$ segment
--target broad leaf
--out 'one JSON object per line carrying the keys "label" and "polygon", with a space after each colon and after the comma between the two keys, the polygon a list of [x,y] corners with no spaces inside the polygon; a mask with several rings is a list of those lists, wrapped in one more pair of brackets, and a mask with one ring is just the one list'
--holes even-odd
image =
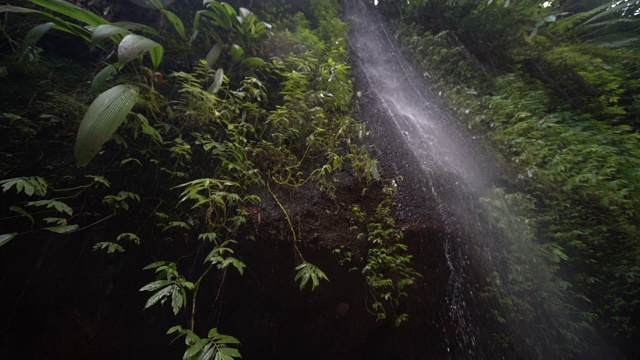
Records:
{"label": "broad leaf", "polygon": [[42,36],[52,28],[56,25],[52,22],[47,22],[49,23],[44,23],[36,26],[27,32],[24,41],[25,45],[31,47],[35,47]]}
{"label": "broad leaf", "polygon": [[118,85],[100,94],[93,102],[90,106],[81,123],[77,135],[75,147],[75,155],[78,167],[86,166],[97,153],[105,142],[110,139],[122,122],[123,122],[138,98],[138,89],[129,85]]}
{"label": "broad leaf", "polygon": [[91,33],[91,38],[93,43],[96,43],[114,35],[123,34],[127,34],[131,32],[123,27],[110,24],[103,24],[94,28]]}
{"label": "broad leaf", "polygon": [[146,285],[139,290],[140,291],[154,291],[159,289],[172,283],[172,281],[170,280],[157,280]]}
{"label": "broad leaf", "polygon": [[52,227],[48,227],[42,228],[56,233],[62,234],[72,232],[78,229],[80,227],[76,224],[72,225],[63,225]]}
{"label": "broad leaf", "polygon": [[82,27],[64,20],[49,13],[31,9],[7,5],[5,6],[0,6],[0,12],[20,13],[35,16],[46,20],[55,23],[57,27],[55,28],[69,33],[80,37],[89,42],[91,41],[90,32]]}
{"label": "broad leaf", "polygon": [[163,15],[170,21],[176,31],[180,36],[181,38],[186,39],[186,34],[184,25],[181,19],[176,15],[172,12],[167,10],[162,10]]}
{"label": "broad leaf", "polygon": [[173,286],[168,286],[160,290],[150,297],[146,303],[144,307],[144,309],[145,309],[153,305],[160,300],[170,295],[175,285]]}
{"label": "broad leaf", "polygon": [[241,62],[242,65],[250,67],[252,66],[261,67],[266,65],[267,63],[262,59],[258,57],[250,57],[243,59]]}
{"label": "broad leaf", "polygon": [[119,67],[114,64],[110,64],[99,72],[93,79],[91,84],[90,91],[92,94],[97,92],[104,84],[106,80],[118,73]]}
{"label": "broad leaf", "polygon": [[30,0],[30,2],[37,4],[48,9],[70,17],[90,25],[95,26],[108,23],[109,22],[91,11],[82,8],[62,0]]}
{"label": "broad leaf", "polygon": [[182,295],[182,292],[179,286],[174,286],[172,293],[172,308],[174,315],[177,315],[182,307],[184,303],[184,299]]}
{"label": "broad leaf", "polygon": [[210,50],[206,56],[206,60],[207,66],[208,68],[212,68],[214,64],[215,64],[219,57],[224,46],[220,43],[216,43]]}
{"label": "broad leaf", "polygon": [[135,59],[146,52],[149,52],[154,67],[159,66],[163,55],[163,47],[156,42],[148,38],[134,34],[129,34],[121,41],[118,47],[118,55],[119,63],[123,65]]}
{"label": "broad leaf", "polygon": [[239,45],[233,44],[231,50],[232,58],[232,62],[237,62],[240,60],[244,53],[244,50]]}
{"label": "broad leaf", "polygon": [[210,93],[215,94],[220,88],[222,84],[224,76],[224,73],[222,68],[221,68],[216,71],[214,78],[214,82],[208,90]]}

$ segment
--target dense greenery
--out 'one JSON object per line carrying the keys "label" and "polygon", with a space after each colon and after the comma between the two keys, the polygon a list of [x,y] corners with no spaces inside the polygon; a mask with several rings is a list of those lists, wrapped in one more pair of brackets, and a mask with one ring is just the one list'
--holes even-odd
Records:
{"label": "dense greenery", "polygon": [[[156,273],[140,291],[150,292],[144,309],[168,303],[178,323],[167,332],[185,337],[187,347],[184,359],[230,359],[240,357],[239,341],[211,324],[199,324],[197,295],[204,280],[212,277],[221,288],[230,268],[242,275],[247,266],[236,252],[238,243],[248,244],[261,233],[263,202],[273,202],[282,213],[284,237],[289,238],[298,267],[286,276],[312,289],[329,279],[321,269],[304,259],[305,241],[301,236],[283,197],[298,188],[320,192],[344,209],[367,209],[367,205],[337,202],[336,187],[344,173],[355,177],[362,200],[370,196],[381,200],[372,219],[365,218],[361,210],[354,211],[353,221],[370,233],[357,248],[335,247],[349,255],[350,265],[362,272],[374,298],[371,308],[379,317],[402,322],[408,315],[394,310],[417,278],[400,231],[394,228],[389,197],[395,190],[395,179],[383,179],[381,169],[362,142],[367,132],[350,114],[353,91],[345,40],[348,26],[339,19],[339,6],[336,0],[312,0],[302,12],[288,12],[299,2],[265,1],[253,12],[238,5],[206,0],[203,7],[195,9],[184,4],[158,1],[135,2],[153,10],[138,13],[122,10],[134,6],[127,3],[92,2],[90,10],[62,0],[32,0],[19,6],[1,6],[6,20],[0,25],[13,52],[4,55],[1,71],[4,81],[17,83],[16,90],[3,85],[2,142],[0,175],[3,195],[1,245],[5,251],[10,245],[49,232],[52,238],[82,234],[99,225],[108,230],[91,244],[94,250],[121,257],[138,250],[157,260],[144,268]],[[84,59],[71,52],[66,59],[52,54],[67,41],[89,53]],[[175,254],[176,244],[185,242],[198,251]],[[187,264],[205,264],[186,271]]]}
{"label": "dense greenery", "polygon": [[[419,0],[407,2],[380,1],[380,6],[396,20],[396,36],[403,41],[408,52],[424,67],[425,75],[450,102],[458,115],[495,145],[504,160],[504,168],[512,175],[513,187],[499,190],[485,201],[491,213],[495,214],[496,225],[512,236],[513,247],[521,246],[523,238],[535,241],[538,250],[554,267],[559,280],[548,291],[561,293],[576,333],[565,333],[571,351],[580,351],[580,342],[589,341],[587,336],[577,339],[575,334],[592,328],[614,336],[619,341],[637,338],[640,315],[640,161],[640,99],[639,95],[640,55],[638,41],[640,3],[636,1],[525,1]],[[512,282],[514,287],[523,290],[521,296],[509,298],[497,293],[500,302],[509,306],[530,306],[518,299],[527,298],[526,290],[537,288],[531,283],[518,283],[523,277],[507,272],[493,274],[488,284]],[[507,221],[506,209],[520,210],[520,220]],[[525,272],[527,261],[516,256],[517,268]]]}

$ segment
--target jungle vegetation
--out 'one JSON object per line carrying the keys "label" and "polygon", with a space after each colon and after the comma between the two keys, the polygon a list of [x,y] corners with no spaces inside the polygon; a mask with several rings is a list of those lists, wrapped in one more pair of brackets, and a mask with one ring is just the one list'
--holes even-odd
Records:
{"label": "jungle vegetation", "polygon": [[[370,291],[367,306],[374,317],[399,324],[408,318],[398,305],[420,278],[391,215],[394,206],[391,197],[399,180],[383,172],[364,141],[368,131],[352,117],[353,84],[346,41],[348,27],[340,18],[337,0],[279,1],[248,2],[109,1],[30,0],[0,6],[3,56],[0,71],[2,90],[0,183],[2,190],[0,247],[9,254],[16,243],[46,236],[48,241],[77,236],[106,257],[131,256],[154,260],[138,271],[147,273],[148,283],[139,290],[148,293],[148,301],[135,305],[142,309],[162,307],[176,317],[167,334],[185,340],[184,359],[240,359],[239,340],[216,326],[216,319],[199,311],[213,305],[198,303],[202,283],[222,289],[230,271],[242,276],[247,268],[237,248],[249,249],[259,236],[266,200],[280,213],[282,238],[288,239],[297,266],[283,275],[298,283],[302,292],[328,285],[328,275],[305,258],[306,239],[301,236],[286,199],[297,190],[316,191],[352,217],[352,235],[364,246],[335,246],[335,260],[361,273],[363,283]],[[345,178],[355,179],[355,189],[368,204],[338,202],[335,190]],[[171,336],[157,341],[170,343]]]}
{"label": "jungle vegetation", "polygon": [[[484,200],[495,217],[495,226],[512,233],[513,247],[524,237],[536,242],[542,255],[552,264],[559,279],[549,291],[562,293],[570,307],[572,328],[604,333],[608,340],[632,348],[639,338],[640,300],[640,84],[640,2],[632,1],[414,0],[410,1],[379,1],[378,5],[394,23],[396,37],[402,41],[407,52],[422,68],[425,77],[450,104],[457,115],[479,134],[502,159],[504,169],[510,173],[511,184]],[[511,283],[524,292],[535,287],[514,271],[492,274],[486,281],[490,284]],[[495,292],[492,296],[505,307],[530,306],[520,299]],[[564,332],[565,343],[577,345],[572,351],[581,352],[579,342],[589,341]],[[519,209],[519,222],[508,224],[505,210]],[[509,267],[516,269],[522,258],[515,258]]]}
{"label": "jungle vegetation", "polygon": [[[300,189],[319,191],[350,216],[353,236],[365,245],[354,248],[335,246],[336,260],[359,272],[371,298],[367,305],[374,317],[400,324],[412,315],[403,312],[401,304],[421,277],[412,267],[412,257],[393,218],[393,196],[398,179],[382,170],[366,144],[367,130],[352,117],[353,85],[347,42],[348,26],[340,20],[338,0],[195,1],[145,0],[92,1],[24,0],[0,6],[0,103],[0,187],[0,251],[9,254],[18,242],[45,237],[51,241],[76,236],[109,259],[128,255],[152,260],[141,270],[149,280],[140,290],[149,296],[139,309],[162,308],[176,319],[160,343],[179,337],[185,342],[184,359],[232,359],[241,357],[239,340],[218,326],[214,315],[205,315],[198,294],[203,283],[220,287],[248,271],[242,253],[259,237],[267,202],[281,215],[281,236],[289,240],[296,267],[285,274],[305,292],[331,283],[324,271],[305,258],[306,239],[300,235],[286,197]],[[494,148],[512,182],[483,200],[497,227],[514,237],[512,247],[518,247],[517,237],[532,239],[560,278],[548,290],[569,299],[571,325],[581,331],[606,333],[615,343],[631,346],[639,337],[640,301],[640,72],[639,1],[418,0],[406,1],[380,0],[378,5],[394,23],[396,36],[457,113]],[[500,295],[499,283],[514,282],[524,293],[533,285],[506,271],[487,277],[487,296],[504,308],[532,306],[520,298]],[[355,178],[363,203],[342,203],[335,192],[347,176]],[[570,332],[556,335],[566,341],[562,352],[579,357],[585,342]],[[518,210],[518,223],[501,223],[506,208]],[[512,347],[513,338],[498,334],[499,340]],[[192,251],[175,252],[186,244]]]}

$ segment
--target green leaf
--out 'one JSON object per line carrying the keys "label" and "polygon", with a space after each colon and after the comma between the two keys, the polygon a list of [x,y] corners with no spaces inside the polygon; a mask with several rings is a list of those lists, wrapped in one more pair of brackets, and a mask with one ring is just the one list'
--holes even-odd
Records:
{"label": "green leaf", "polygon": [[[107,38],[111,37],[115,35],[124,34],[129,34],[130,32],[129,30],[122,27],[111,24],[101,24],[94,28],[91,32],[91,39],[94,44]],[[122,39],[117,39],[116,42]]]}
{"label": "green leaf", "polygon": [[251,67],[252,66],[261,67],[266,65],[267,63],[262,59],[258,57],[247,57],[241,61],[241,64],[245,66]]}
{"label": "green leaf", "polygon": [[211,359],[216,348],[215,348],[213,343],[209,342],[202,350],[202,354],[196,359],[199,360],[207,360]]}
{"label": "green leaf", "polygon": [[104,185],[106,187],[110,187],[110,183],[106,178],[102,176],[90,175],[86,175],[86,177],[92,178],[94,182],[100,183]]}
{"label": "green leaf", "polygon": [[29,30],[25,36],[24,42],[27,46],[31,47],[35,47],[42,36],[52,28],[56,25],[52,22],[47,22],[49,23],[44,23],[36,26]]}
{"label": "green leaf", "polygon": [[9,209],[10,211],[15,212],[21,215],[26,217],[30,220],[32,224],[35,224],[35,220],[34,219],[28,212],[21,208],[17,206],[11,206]]}
{"label": "green leaf", "polygon": [[223,82],[224,77],[224,73],[222,68],[219,68],[216,72],[214,77],[214,81],[213,83],[208,90],[209,93],[215,94],[220,88]]}
{"label": "green leaf", "polygon": [[178,325],[171,327],[167,332],[166,334],[169,335],[173,333],[178,332],[182,333],[184,329],[179,325]]}
{"label": "green leaf", "polygon": [[79,226],[75,224],[73,225],[62,225],[54,227],[48,227],[42,228],[56,233],[62,234],[72,232],[78,229],[80,227]]}
{"label": "green leaf", "polygon": [[318,268],[315,265],[305,262],[296,267],[295,269],[298,270],[294,278],[294,282],[300,280],[300,290],[304,289],[304,288],[310,279],[312,280],[312,292],[319,284],[320,279],[329,280],[325,274]]}
{"label": "green leaf", "polygon": [[0,247],[3,246],[15,237],[19,233],[15,232],[14,233],[0,234]]}
{"label": "green leaf", "polygon": [[156,303],[160,300],[170,295],[172,291],[174,286],[167,286],[157,292],[149,298],[144,307],[144,309],[148,308]]}
{"label": "green leaf", "polygon": [[216,43],[210,50],[206,56],[206,60],[207,66],[208,68],[212,68],[214,64],[215,64],[219,57],[223,48],[223,47],[222,43]]}
{"label": "green leaf", "polygon": [[30,0],[30,2],[40,5],[48,9],[73,18],[81,22],[83,22],[89,25],[95,26],[108,23],[108,21],[94,13],[62,0]]}
{"label": "green leaf", "polygon": [[196,342],[187,349],[183,356],[183,359],[188,359],[192,357],[202,350],[205,345],[209,343],[209,339],[204,338],[206,339],[200,339],[200,340]]}
{"label": "green leaf", "polygon": [[163,58],[163,46],[146,37],[135,34],[129,34],[123,38],[118,47],[118,55],[119,63],[122,65],[126,64],[130,62],[146,52],[149,52],[152,62],[154,67],[158,67]]}
{"label": "green leaf", "polygon": [[144,267],[143,270],[148,270],[152,269],[157,268],[166,264],[168,263],[165,261],[158,261],[153,263],[152,263]]}
{"label": "green leaf", "polygon": [[8,76],[8,72],[7,67],[3,66],[1,67],[0,68],[0,78],[4,78]]}
{"label": "green leaf", "polygon": [[225,355],[232,357],[232,358],[241,357],[241,356],[238,350],[234,348],[226,347],[219,349],[219,352],[223,353]]}
{"label": "green leaf", "polygon": [[103,86],[107,79],[108,79],[118,73],[119,68],[115,64],[111,64],[101,70],[93,79],[91,84],[90,91],[91,93],[95,93]]}
{"label": "green leaf", "polygon": [[238,62],[240,60],[244,53],[244,50],[239,45],[235,44],[233,44],[231,49],[232,61],[234,63]]}
{"label": "green leaf", "polygon": [[181,19],[176,15],[172,12],[168,10],[162,10],[163,15],[169,20],[178,34],[179,34],[181,38],[186,39],[186,34],[184,25]]}
{"label": "green leaf", "polygon": [[140,291],[154,291],[159,289],[172,283],[172,281],[170,280],[157,280],[146,285],[139,290]]}
{"label": "green leaf", "polygon": [[177,315],[182,307],[184,303],[184,299],[182,295],[182,291],[180,287],[178,286],[174,286],[172,293],[172,308],[174,315]]}
{"label": "green leaf", "polygon": [[78,167],[86,166],[99,151],[104,143],[110,139],[122,122],[123,122],[138,98],[138,88],[128,85],[118,85],[99,95],[90,106],[81,123],[77,135],[75,147],[75,155]]}
{"label": "green leaf", "polygon": [[49,13],[25,8],[7,5],[8,6],[0,6],[0,12],[4,12],[19,13],[27,14],[41,18],[56,24],[57,28],[61,30],[80,37],[84,39],[85,41],[90,42],[91,39],[89,31],[78,25],[71,23],[53,15]]}
{"label": "green leaf", "polygon": [[140,244],[140,238],[136,235],[132,233],[123,233],[119,235],[118,235],[116,239],[118,241],[125,239],[132,241],[137,244]]}
{"label": "green leaf", "polygon": [[110,254],[116,252],[124,252],[125,250],[121,245],[111,242],[99,242],[94,245],[92,249],[94,251],[96,251],[100,249],[107,249],[107,253]]}

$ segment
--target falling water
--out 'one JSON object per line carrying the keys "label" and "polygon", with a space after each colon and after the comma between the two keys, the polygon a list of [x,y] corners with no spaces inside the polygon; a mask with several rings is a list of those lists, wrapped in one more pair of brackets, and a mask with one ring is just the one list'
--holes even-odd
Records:
{"label": "falling water", "polygon": [[[573,334],[577,338],[583,336],[568,321],[568,306],[551,284],[559,281],[536,251],[536,246],[524,235],[529,229],[517,217],[504,221],[520,233],[507,236],[490,223],[480,200],[495,191],[494,185],[500,178],[500,173],[474,136],[445,110],[439,108],[440,99],[429,88],[422,75],[403,56],[387,26],[371,3],[361,0],[343,0],[345,17],[352,27],[350,44],[359,69],[366,76],[373,95],[377,97],[387,115],[404,137],[405,144],[419,160],[423,175],[429,184],[428,195],[436,204],[446,235],[443,240],[449,275],[446,298],[446,321],[453,335],[443,336],[450,358],[488,359],[507,358],[564,358],[563,338],[560,334]],[[530,284],[524,290],[504,282],[495,282],[490,291],[484,279],[504,271],[510,272],[509,277],[529,277],[514,282],[518,284]],[[507,345],[500,347],[490,338],[495,331],[507,333]],[[515,303],[505,307],[504,303],[515,299]],[[491,291],[494,297],[480,296]],[[496,329],[488,324],[498,324]],[[509,216],[509,208],[504,216]]]}

